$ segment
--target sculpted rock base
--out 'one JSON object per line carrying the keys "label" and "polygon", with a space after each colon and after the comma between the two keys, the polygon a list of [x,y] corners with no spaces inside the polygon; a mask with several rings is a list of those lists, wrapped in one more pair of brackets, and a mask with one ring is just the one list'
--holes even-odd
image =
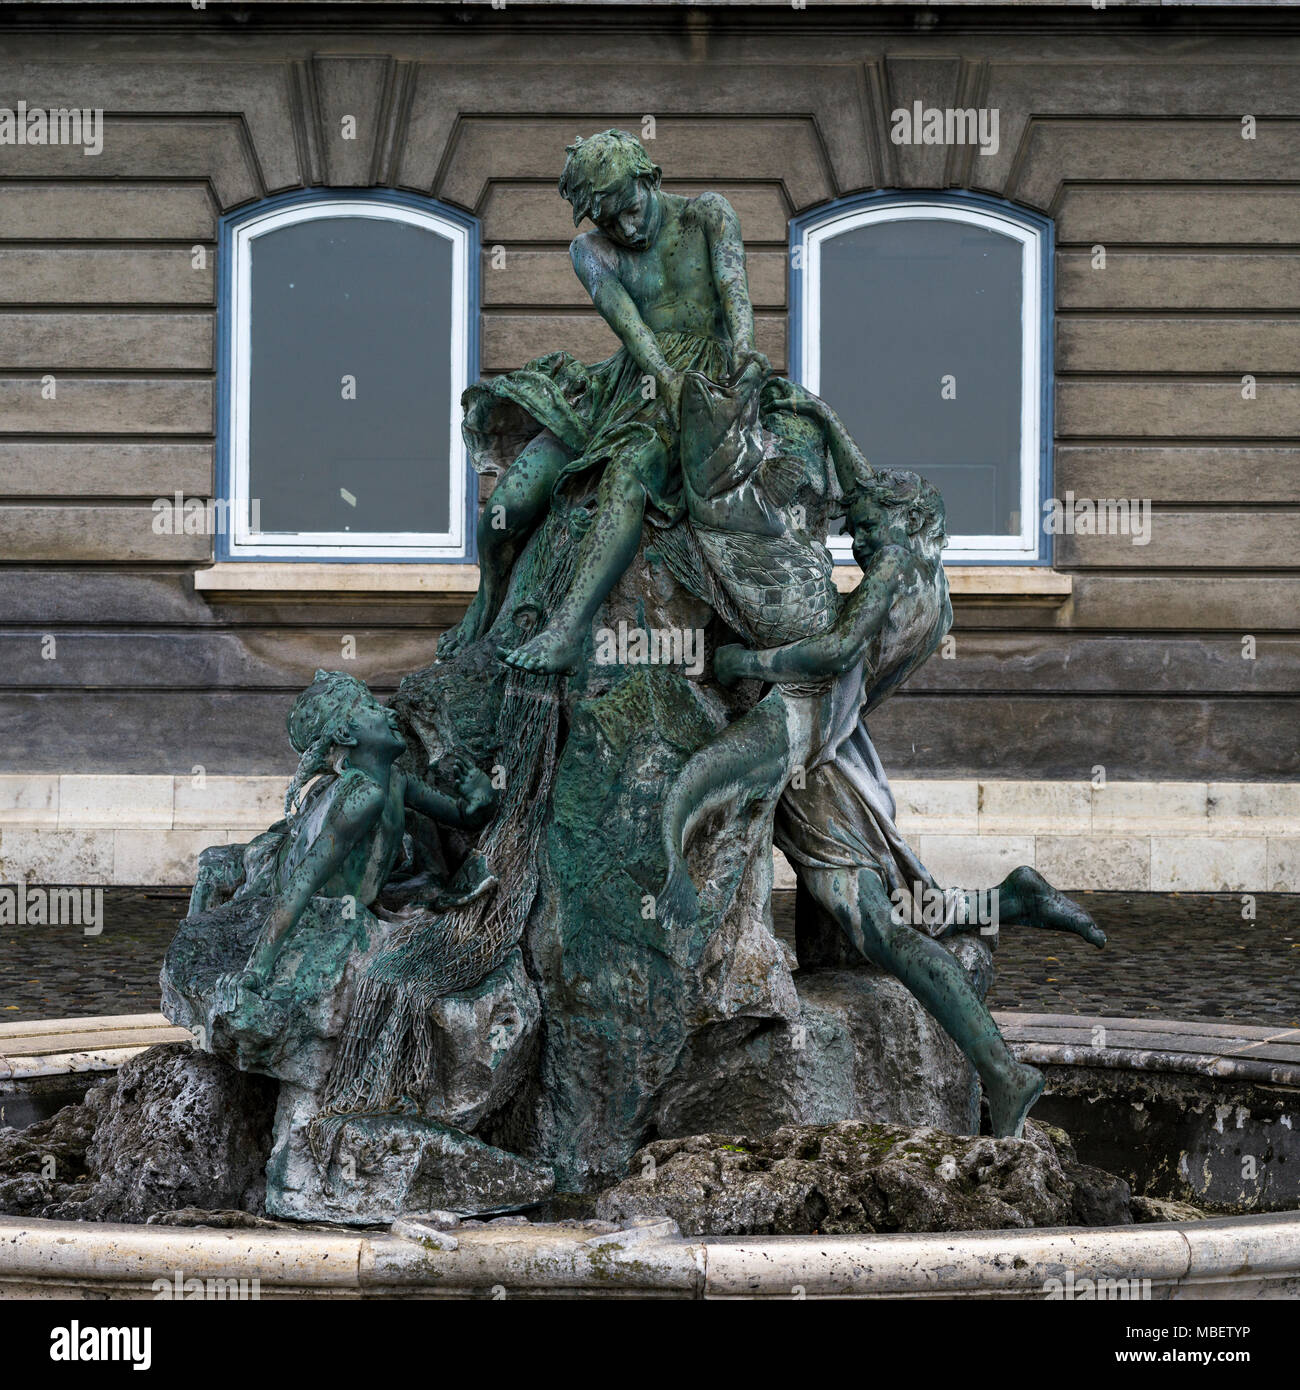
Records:
{"label": "sculpted rock base", "polygon": [[383,942],[387,926],[365,909],[317,896],[288,934],[265,993],[234,987],[229,977],[244,968],[270,906],[268,897],[248,897],[184,919],[168,951],[161,975],[164,1014],[173,1022],[192,1031],[199,1046],[237,1067],[314,1088],[324,1085],[337,1037],[354,994],[357,973]]}
{"label": "sculpted rock base", "polygon": [[507,1101],[520,1084],[533,1059],[542,1014],[537,993],[525,970],[521,951],[514,950],[503,965],[472,989],[437,999],[431,1012],[436,1025],[431,1085],[423,1101],[425,1112],[470,1131]]}
{"label": "sculpted rock base", "polygon": [[276,1119],[276,1146],[267,1168],[266,1210],[272,1217],[357,1224],[388,1224],[401,1215],[439,1210],[462,1215],[487,1215],[532,1206],[549,1196],[555,1185],[549,1167],[516,1156],[450,1126],[412,1116],[367,1116],[350,1119],[340,1131],[334,1155],[323,1176],[306,1142],[305,1127],[316,1111],[315,1098],[295,1087],[284,1086]]}
{"label": "sculpted rock base", "polygon": [[1077,1164],[1067,1136],[1027,1122],[1023,1139],[960,1137],[927,1128],[845,1122],[828,1126],[788,1126],[760,1138],[714,1133],[648,1144],[634,1163],[648,1174],[628,1179],[603,1193],[596,1208],[599,1218],[618,1222],[655,1218],[675,1219],[687,1235],[832,1234],[977,1230],[1132,1222],[1128,1185],[1117,1177]]}
{"label": "sculpted rock base", "polygon": [[759,1134],[786,1125],[825,1125],[847,1120],[866,1120],[908,1126],[928,1126],[955,1134],[975,1134],[979,1127],[979,1085],[972,1068],[939,1027],[899,982],[877,971],[858,969],[800,971],[794,976],[800,1004],[799,1020],[760,1024],[744,1018],[717,1027],[695,1038],[681,1069],[681,1081],[668,1087],[658,1109],[656,1130],[663,1138],[679,1137],[722,1128]]}
{"label": "sculpted rock base", "polygon": [[[770,1020],[797,1020],[799,1009],[787,952],[771,931],[771,810],[777,793],[725,808],[696,837],[689,859],[700,889],[700,916],[690,921],[662,921],[652,908],[666,871],[659,824],[666,791],[692,752],[719,731],[759,690],[737,695],[690,676],[680,664],[602,664],[593,645],[557,694],[561,718],[555,771],[537,857],[538,891],[520,931],[520,948],[540,1003],[543,1022],[532,1068],[504,1110],[475,1128],[481,1138],[554,1167],[560,1193],[590,1193],[621,1177],[652,1126],[659,1096],[695,1039],[732,1020],[742,1031]],[[434,765],[448,752],[447,730],[453,729],[474,761],[489,767],[499,756],[503,668],[493,653],[526,639],[532,615],[524,598],[546,587],[530,567],[563,550],[564,514],[554,510],[517,565],[500,614],[488,634],[453,657],[405,677],[392,704],[419,742],[416,761]],[[705,646],[712,641],[709,610],[653,558],[654,529],[596,617],[594,630],[699,633]]]}
{"label": "sculpted rock base", "polygon": [[[318,896],[288,934],[265,993],[235,987],[229,977],[244,966],[268,907],[267,898],[249,897],[185,919],[169,951],[162,975],[165,1013],[174,1021],[193,1030],[203,1049],[243,1070],[279,1079],[282,1084],[273,1126],[274,1148],[267,1171],[266,1211],[277,1217],[362,1224],[391,1221],[405,1212],[444,1209],[466,1214],[502,1211],[533,1204],[548,1195],[553,1185],[550,1168],[506,1153],[467,1134],[504,1103],[531,1064],[541,1015],[537,995],[517,950],[474,988],[437,999],[432,1006],[433,1067],[419,1116],[368,1116],[347,1125],[340,1148],[345,1157],[322,1177],[302,1133],[316,1112],[360,973],[391,935],[391,924],[363,908]],[[239,1205],[196,1198],[175,1205]]]}

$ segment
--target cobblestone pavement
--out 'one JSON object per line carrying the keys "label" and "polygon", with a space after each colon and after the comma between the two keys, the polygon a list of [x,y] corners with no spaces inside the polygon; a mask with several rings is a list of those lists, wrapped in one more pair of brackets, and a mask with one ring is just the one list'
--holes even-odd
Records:
{"label": "cobblestone pavement", "polygon": [[[1106,950],[1098,951],[1072,937],[1026,929],[1003,928],[996,957],[998,976],[990,1001],[993,1009],[1120,1016],[1153,1015],[1192,1021],[1218,1021],[1300,1027],[1300,894],[1257,894],[1257,920],[1243,920],[1240,895],[1087,893],[1075,895],[1111,937]],[[76,927],[0,926],[0,1021],[150,1012],[159,1008],[158,972],[164,952],[185,909],[188,894],[183,890],[106,888],[103,933],[92,938]],[[776,894],[775,913],[778,931],[792,937],[793,893]]]}
{"label": "cobblestone pavement", "polygon": [[189,890],[104,888],[103,931],[91,937],[75,926],[0,926],[0,1021],[156,1012],[160,1004],[158,974],[164,954],[187,907]]}
{"label": "cobblestone pavement", "polygon": [[[1072,895],[1109,935],[1106,947],[1099,951],[1071,935],[1004,926],[995,952],[996,980],[988,1001],[992,1010],[1131,1017],[1148,1015],[1190,1021],[1215,1021],[1300,1027],[1300,894],[1254,894],[1256,921],[1242,919],[1243,897],[1236,894],[1079,893]],[[792,893],[777,907],[779,931],[784,917],[792,923]]]}
{"label": "cobblestone pavement", "polygon": [[1300,894],[1255,895],[1256,921],[1242,919],[1242,895],[1078,894],[1078,898],[1108,934],[1109,942],[1102,952],[1054,933],[1005,930],[998,951],[999,976],[991,1004],[996,1009],[1134,1017],[1148,1014],[1189,1021],[1220,1021],[1300,1027]]}

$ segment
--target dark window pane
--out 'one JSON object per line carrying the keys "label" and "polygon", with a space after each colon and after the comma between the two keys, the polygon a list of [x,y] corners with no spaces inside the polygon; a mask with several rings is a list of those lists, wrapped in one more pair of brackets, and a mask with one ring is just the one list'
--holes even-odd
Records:
{"label": "dark window pane", "polygon": [[[865,225],[824,241],[821,248],[821,361],[819,394],[837,411],[873,465],[919,471],[943,492],[951,535],[1014,535],[1020,530],[1020,489],[1022,246],[1013,238],[957,221],[899,220]],[[955,377],[955,399],[942,399],[941,379]]]}
{"label": "dark window pane", "polygon": [[[329,217],[286,225],[252,240],[252,332],[249,461],[250,495],[260,502],[263,532],[356,532],[403,532],[446,533],[450,528],[449,474],[452,245],[449,239],[410,224],[367,217]],[[343,399],[343,376],[356,377],[356,399]]]}

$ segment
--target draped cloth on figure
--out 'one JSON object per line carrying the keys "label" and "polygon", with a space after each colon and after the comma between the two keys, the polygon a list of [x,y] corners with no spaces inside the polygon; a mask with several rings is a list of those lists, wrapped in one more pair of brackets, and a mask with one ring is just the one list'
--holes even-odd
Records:
{"label": "draped cloth on figure", "polygon": [[870,738],[865,721],[856,718],[848,734],[829,757],[824,755],[806,772],[803,788],[787,787],[778,804],[774,826],[774,842],[792,863],[802,869],[870,869],[878,874],[890,895],[901,889],[911,897],[918,886],[934,888],[934,879],[904,840],[895,823],[896,804],[886,776]]}
{"label": "draped cloth on figure", "polygon": [[940,565],[935,576],[935,590],[923,588],[906,593],[894,609],[899,619],[874,637],[860,661],[833,682],[822,703],[823,735],[800,786],[787,785],[776,808],[773,841],[800,871],[869,870],[877,874],[888,894],[905,893],[910,899],[937,887],[935,880],[903,838],[896,825],[897,805],[867,728],[866,715],[892,693],[936,648],[951,624],[952,615],[946,580]]}
{"label": "draped cloth on figure", "polygon": [[[593,366],[581,363],[565,350],[548,354],[495,379],[470,386],[463,395],[463,432],[475,469],[492,475],[506,468],[541,430],[549,430],[574,456],[558,476],[554,489],[560,490],[568,478],[592,468],[602,468],[621,457],[634,458],[656,522],[671,524],[685,513],[676,442],[660,402],[648,391],[646,371],[625,348]],[[729,369],[731,344],[713,337],[673,331],[655,337],[670,367],[679,372],[694,370],[721,380]]]}

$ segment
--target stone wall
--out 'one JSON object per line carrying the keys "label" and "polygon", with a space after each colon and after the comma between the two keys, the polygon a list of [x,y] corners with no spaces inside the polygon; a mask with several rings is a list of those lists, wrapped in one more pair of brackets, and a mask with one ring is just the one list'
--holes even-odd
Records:
{"label": "stone wall", "polygon": [[[505,247],[505,269],[482,274],[482,370],[493,374],[559,344],[594,359],[613,345],[567,266],[568,210],[553,190],[563,146],[577,133],[656,116],[655,155],[680,193],[719,187],[737,204],[748,241],[760,347],[785,364],[788,219],[815,206],[870,188],[973,188],[1051,215],[1056,226],[1055,491],[1153,499],[1152,543],[1136,548],[1123,537],[1060,536],[1054,570],[1070,582],[1049,597],[1018,589],[1013,575],[957,603],[955,657],[930,662],[872,724],[886,767],[903,778],[954,780],[968,806],[982,777],[1043,781],[1050,817],[933,831],[935,864],[964,864],[962,837],[1031,839],[1041,863],[1086,833],[1124,843],[1087,852],[1062,881],[1075,885],[1102,856],[1127,883],[1294,880],[1294,854],[1270,862],[1266,831],[1217,838],[1206,782],[1274,783],[1289,806],[1300,785],[1295,693],[1300,686],[1300,334],[1289,316],[1299,301],[1300,29],[1295,12],[1045,9],[941,11],[932,29],[877,7],[528,7],[245,6],[162,12],[153,6],[32,5],[7,18],[0,87],[32,104],[103,106],[105,151],[91,160],[79,148],[0,145],[0,768],[21,774],[139,774],[108,827],[61,808],[58,833],[85,836],[85,874],[172,875],[130,840],[143,827],[165,831],[187,857],[203,833],[230,827],[215,808],[200,827],[169,807],[165,783],[289,772],[282,722],[293,694],[355,639],[354,671],[384,693],[422,664],[466,600],[461,567],[410,567],[400,581],[264,575],[261,588],[211,579],[209,539],[152,533],[152,498],[214,489],[215,228],[222,213],[301,186],[383,186],[424,192],[480,218],[484,245]],[[983,103],[1002,113],[999,153],[891,144],[887,113],[918,98],[933,106]],[[1185,869],[1153,815],[1112,828],[1081,785],[1099,764],[1111,782],[1188,783],[1153,799],[1159,815],[1189,816],[1202,840]],[[6,874],[31,872],[22,806],[3,835]],[[338,112],[359,115],[359,141],[338,140]],[[57,399],[42,399],[41,376],[58,377]],[[1092,269],[1093,246],[1108,248],[1107,270]],[[1256,399],[1242,400],[1243,374],[1257,377]]]}
{"label": "stone wall", "polygon": [[[941,883],[969,888],[992,885],[1018,864],[1031,864],[1065,890],[1300,892],[1300,789],[1293,784],[1225,782],[1119,782],[1095,789],[1090,783],[1049,780],[930,779],[894,782],[899,827]],[[181,885],[191,882],[199,850],[212,844],[245,842],[280,815],[286,779],[272,776],[212,777],[200,788],[187,776],[0,775],[0,882]],[[776,887],[793,888],[793,875],[778,851]]]}

